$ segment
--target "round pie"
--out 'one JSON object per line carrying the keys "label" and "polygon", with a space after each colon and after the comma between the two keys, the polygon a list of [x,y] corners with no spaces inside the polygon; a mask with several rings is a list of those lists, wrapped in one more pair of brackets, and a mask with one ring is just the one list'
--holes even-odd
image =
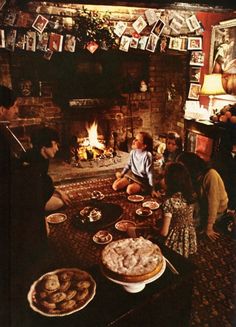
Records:
{"label": "round pie", "polygon": [[102,252],[101,261],[103,271],[107,276],[122,282],[139,282],[144,281],[154,276],[159,273],[163,266],[163,256],[160,249],[157,245],[153,243],[149,240],[144,239],[142,236],[138,238],[127,238],[112,242],[105,247]]}

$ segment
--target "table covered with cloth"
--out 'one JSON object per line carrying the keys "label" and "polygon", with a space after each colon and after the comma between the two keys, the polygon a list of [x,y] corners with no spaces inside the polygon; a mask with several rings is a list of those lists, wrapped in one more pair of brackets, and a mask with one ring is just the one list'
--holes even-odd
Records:
{"label": "table covered with cloth", "polygon": [[[150,225],[160,218],[160,210],[154,210],[151,216],[143,218],[136,215],[136,210],[141,207],[143,202],[151,199],[151,195],[143,195],[144,199],[142,202],[133,202],[129,201],[126,193],[122,191],[118,192],[113,191],[112,186],[113,178],[99,178],[62,185],[58,188],[66,192],[71,199],[72,205],[57,211],[67,214],[67,220],[59,224],[49,224],[49,240],[57,256],[60,257],[61,262],[67,264],[75,264],[83,268],[87,268],[99,262],[101,250],[104,248],[104,245],[94,243],[93,236],[99,229],[104,229],[110,232],[115,240],[128,237],[128,233],[118,231],[115,227],[115,223],[119,220],[131,220],[138,224]],[[109,212],[110,217],[106,217],[106,221],[97,223],[92,223],[85,226],[79,223],[79,214],[82,209],[87,206],[93,206],[110,205],[114,205]],[[104,194],[104,199],[95,203],[91,201],[91,194],[94,190],[98,190]]]}

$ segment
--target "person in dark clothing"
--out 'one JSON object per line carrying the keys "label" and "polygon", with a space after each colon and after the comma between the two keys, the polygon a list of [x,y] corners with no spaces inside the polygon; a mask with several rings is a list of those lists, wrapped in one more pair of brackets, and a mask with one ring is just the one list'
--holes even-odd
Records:
{"label": "person in dark clothing", "polygon": [[190,174],[192,181],[193,186],[197,196],[197,200],[199,205],[199,210],[200,226],[211,240],[215,240],[219,237],[219,233],[214,229],[218,222],[222,220],[224,215],[227,210],[228,202],[228,197],[223,180],[217,171],[208,165],[208,163],[201,158],[195,153],[191,152],[182,152],[177,158],[177,162],[183,163],[188,170]]}
{"label": "person in dark clothing", "polygon": [[0,248],[1,262],[1,269],[0,292],[2,296],[4,305],[0,310],[0,323],[2,326],[9,322],[9,308],[9,297],[9,275],[11,270],[9,262],[10,252],[10,218],[9,220],[10,212],[10,173],[13,163],[10,157],[14,158],[11,152],[10,140],[12,136],[8,128],[9,122],[17,117],[18,113],[18,109],[15,95],[13,91],[6,86],[0,85],[0,207],[1,211],[0,215],[1,219],[1,228],[2,232]]}
{"label": "person in dark clothing", "polygon": [[[18,310],[23,312],[23,308],[22,304],[26,302],[27,296],[33,273],[43,263],[52,262],[52,257],[49,250],[45,225],[45,205],[54,191],[53,185],[49,175],[47,178],[48,160],[43,161],[42,170],[38,171],[38,166],[23,160],[28,152],[24,148],[11,129],[11,122],[16,119],[18,114],[17,99],[13,91],[5,86],[0,86],[0,207],[1,211],[0,215],[2,235],[0,248],[1,260],[1,269],[0,292],[4,304],[0,310],[0,326],[10,326],[12,321],[12,317]],[[44,149],[43,153],[48,155],[49,158],[54,153],[49,144],[49,149]],[[46,176],[45,180],[42,176]]]}
{"label": "person in dark clothing", "polygon": [[50,159],[54,158],[54,157],[58,150],[58,146],[59,138],[58,134],[55,130],[48,127],[43,127],[34,131],[31,137],[32,148],[28,150],[23,154],[22,159],[25,165],[29,165],[31,168],[34,175],[34,178],[39,180],[41,185],[40,190],[40,195],[42,200],[44,204],[44,209],[47,211],[51,211],[56,210],[65,205],[69,205],[71,202],[67,194],[62,191],[58,190],[54,187],[53,182],[51,178],[48,174],[49,162]]}
{"label": "person in dark clothing", "polygon": [[227,134],[222,138],[219,150],[214,156],[212,160],[212,165],[218,172],[222,178],[224,182],[227,193],[229,198],[228,209],[235,213],[236,211],[236,126],[231,128]]}
{"label": "person in dark clothing", "polygon": [[[16,96],[12,90],[4,86],[0,86],[0,175],[2,187],[3,187],[3,181],[5,187],[1,190],[7,191],[7,184],[10,173],[13,163],[17,157],[18,151],[20,146],[15,137],[15,136],[12,132],[9,127],[10,121],[16,119],[18,115],[18,109]],[[5,196],[8,194],[3,195],[1,191],[1,196]],[[14,144],[14,146],[11,145]]]}

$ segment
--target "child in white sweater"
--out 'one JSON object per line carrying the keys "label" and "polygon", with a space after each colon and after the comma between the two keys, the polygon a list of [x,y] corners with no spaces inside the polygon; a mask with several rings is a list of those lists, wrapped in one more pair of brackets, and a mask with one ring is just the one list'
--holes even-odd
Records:
{"label": "child in white sweater", "polygon": [[115,191],[126,189],[127,195],[136,194],[142,192],[148,192],[155,196],[153,177],[153,159],[152,152],[153,142],[152,138],[148,133],[144,132],[139,132],[134,140],[132,144],[132,149],[130,153],[129,160],[127,164],[122,171],[116,173],[116,179],[112,186]]}

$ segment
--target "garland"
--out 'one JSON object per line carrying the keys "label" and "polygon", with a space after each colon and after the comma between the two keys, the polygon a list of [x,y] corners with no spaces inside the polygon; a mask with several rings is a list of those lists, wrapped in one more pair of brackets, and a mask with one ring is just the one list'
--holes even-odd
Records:
{"label": "garland", "polygon": [[96,11],[90,11],[83,9],[78,11],[78,15],[75,19],[75,29],[78,41],[81,48],[85,48],[88,43],[93,42],[97,43],[100,47],[109,49],[115,45],[115,37],[111,28],[109,24],[110,15],[107,13],[103,15],[99,15]]}

